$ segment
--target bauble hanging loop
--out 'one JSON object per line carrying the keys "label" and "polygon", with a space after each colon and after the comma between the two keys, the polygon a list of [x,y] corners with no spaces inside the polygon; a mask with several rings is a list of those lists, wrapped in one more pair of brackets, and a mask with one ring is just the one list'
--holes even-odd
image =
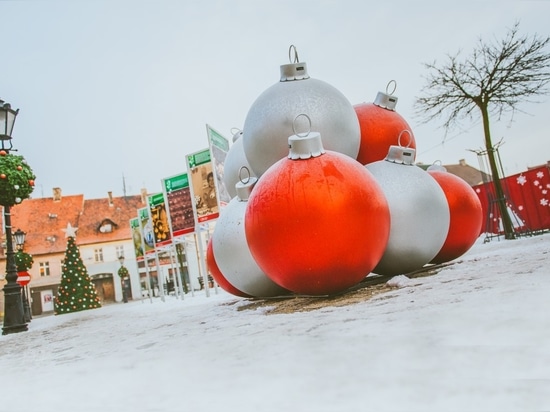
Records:
{"label": "bauble hanging loop", "polygon": [[[386,93],[380,92],[379,91],[373,103],[380,107],[388,110],[395,111],[395,109],[398,99],[397,97],[393,95],[397,87],[397,82],[394,80],[390,80],[386,87]],[[391,85],[394,85],[392,90],[390,93],[389,90]]]}
{"label": "bauble hanging loop", "polygon": [[[311,132],[311,119],[306,114],[301,114],[296,116],[293,123],[293,130],[295,134],[288,138],[289,151],[288,158],[293,160],[300,159],[308,159],[312,157],[317,157],[325,153],[322,142],[320,133],[316,132]],[[308,122],[307,132],[297,133],[296,122],[300,117],[305,117]]]}
{"label": "bauble hanging loop", "polygon": [[448,170],[441,164],[443,163],[439,160],[435,160],[432,165],[430,165],[427,169],[428,172],[433,171],[447,172],[446,171]]}
{"label": "bauble hanging loop", "polygon": [[[404,132],[408,132],[411,137],[410,131],[404,130],[399,134],[398,141],[399,146],[391,145],[387,155],[384,160],[389,162],[401,164],[410,166],[414,165],[415,155],[416,150],[408,147],[403,147],[401,144],[401,138]],[[413,138],[409,139],[409,145],[412,139]]]}
{"label": "bauble hanging loop", "polygon": [[297,49],[293,44],[289,48],[289,58],[290,64],[280,65],[280,81],[283,82],[296,80],[300,80],[309,79],[309,75],[307,71],[307,67],[306,63],[300,63],[299,61]]}
{"label": "bauble hanging loop", "polygon": [[[237,195],[237,199],[242,202],[247,202],[251,192],[258,180],[258,179],[250,174],[250,170],[244,165],[239,171],[239,182],[236,183],[235,187]],[[248,174],[246,178],[247,179],[243,179],[243,171],[246,171]]]}

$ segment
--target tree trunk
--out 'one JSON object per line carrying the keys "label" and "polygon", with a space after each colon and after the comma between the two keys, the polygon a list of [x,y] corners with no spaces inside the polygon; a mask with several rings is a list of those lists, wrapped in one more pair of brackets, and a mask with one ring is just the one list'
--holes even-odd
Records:
{"label": "tree trunk", "polygon": [[491,139],[489,123],[489,117],[487,105],[488,104],[484,103],[479,105],[482,113],[483,124],[485,140],[485,145],[487,152],[489,163],[491,169],[492,181],[496,196],[496,200],[500,214],[505,236],[505,239],[516,239],[515,233],[511,219],[507,209],[506,200],[502,186],[498,169],[495,157],[495,151]]}

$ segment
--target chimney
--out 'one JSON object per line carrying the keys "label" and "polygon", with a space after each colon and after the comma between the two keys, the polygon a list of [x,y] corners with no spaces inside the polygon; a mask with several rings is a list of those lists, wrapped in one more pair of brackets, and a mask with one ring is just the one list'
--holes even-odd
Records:
{"label": "chimney", "polygon": [[53,201],[54,201],[58,202],[61,201],[62,193],[61,188],[57,187],[56,187],[54,188],[53,189]]}
{"label": "chimney", "polygon": [[459,165],[461,166],[465,166],[467,165],[465,159],[460,159],[459,161]]}
{"label": "chimney", "polygon": [[112,191],[108,191],[107,194],[108,192],[108,199],[109,205],[110,207],[114,206],[113,200]]}
{"label": "chimney", "polygon": [[142,188],[140,192],[141,194],[141,202],[144,204],[148,203],[147,202],[147,190],[146,188]]}

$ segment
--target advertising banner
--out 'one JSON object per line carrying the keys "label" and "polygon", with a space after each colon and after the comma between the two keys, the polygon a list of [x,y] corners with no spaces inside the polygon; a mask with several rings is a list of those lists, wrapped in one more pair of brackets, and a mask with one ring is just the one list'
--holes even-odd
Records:
{"label": "advertising banner", "polygon": [[166,210],[170,227],[172,238],[174,240],[194,231],[195,221],[194,213],[188,175],[187,172],[179,175],[173,176],[162,180],[162,184],[166,203]]}
{"label": "advertising banner", "polygon": [[216,219],[219,217],[219,204],[217,191],[214,176],[211,158],[210,149],[203,150],[186,156],[187,167],[190,178],[189,179],[192,197],[192,201],[197,224]]}
{"label": "advertising banner", "polygon": [[129,220],[130,228],[133,241],[134,250],[137,261],[143,261],[144,259],[143,245],[142,238],[140,222],[139,218],[136,217]]}
{"label": "advertising banner", "polygon": [[137,209],[139,222],[143,242],[142,242],[145,255],[155,254],[155,243],[153,227],[152,220],[151,220],[148,207]]}
{"label": "advertising banner", "polygon": [[171,236],[166,209],[164,194],[161,193],[148,196],[149,211],[153,230],[155,248],[159,248],[171,245]]}
{"label": "advertising banner", "polygon": [[224,172],[225,162],[229,148],[229,141],[217,131],[207,124],[206,126],[209,145],[211,151],[215,182],[217,189],[220,207],[228,204],[231,199],[231,197],[225,185],[224,178]]}

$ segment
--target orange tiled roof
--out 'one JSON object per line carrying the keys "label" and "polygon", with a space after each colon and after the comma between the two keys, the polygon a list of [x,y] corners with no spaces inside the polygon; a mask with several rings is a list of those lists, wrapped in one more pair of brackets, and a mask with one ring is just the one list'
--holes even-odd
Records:
{"label": "orange tiled roof", "polygon": [[70,196],[65,196],[59,201],[54,201],[53,198],[47,198],[29,199],[11,208],[11,218],[13,231],[17,230],[18,228],[27,233],[25,244],[25,250],[29,251],[33,254],[47,254],[61,252],[65,251],[66,245],[65,234],[62,229],[66,229],[68,222],[73,226],[77,226],[78,220],[83,207],[84,199],[84,195],[72,195]]}
{"label": "orange tiled roof", "polygon": [[[64,231],[69,223],[79,229],[76,233],[77,244],[81,245],[121,240],[131,238],[129,223],[130,219],[137,216],[137,209],[144,207],[141,195],[85,200],[83,195],[69,195],[57,200],[50,198],[27,199],[20,204],[11,208],[12,227],[13,231],[20,229],[27,233],[25,243],[25,250],[33,255],[59,253],[63,253],[66,248],[66,240]],[[110,232],[100,232],[102,222],[110,223],[114,229]]]}
{"label": "orange tiled roof", "polygon": [[[147,206],[142,203],[142,198],[139,194],[135,196],[114,197],[110,200],[110,198],[85,200],[83,211],[79,219],[77,235],[77,243],[80,245],[122,240],[132,238],[129,225],[129,220],[137,216],[137,209]],[[110,224],[113,230],[110,232],[104,232],[100,231],[102,224]]]}

